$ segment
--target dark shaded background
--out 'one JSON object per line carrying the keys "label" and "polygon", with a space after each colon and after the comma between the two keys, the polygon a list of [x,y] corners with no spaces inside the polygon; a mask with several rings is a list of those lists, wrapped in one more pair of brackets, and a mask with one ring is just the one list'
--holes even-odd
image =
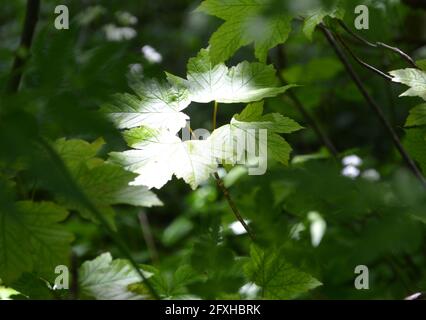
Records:
{"label": "dark shaded background", "polygon": [[[359,298],[402,298],[425,288],[425,237],[426,197],[415,179],[404,166],[388,135],[367,105],[320,32],[316,32],[313,41],[309,42],[300,31],[301,25],[296,21],[288,43],[270,51],[269,62],[274,63],[289,82],[304,85],[293,91],[330,138],[342,156],[356,153],[362,160],[361,173],[373,168],[380,176],[379,182],[360,177],[351,179],[341,175],[342,164],[328,157],[323,145],[287,96],[268,99],[266,109],[289,116],[305,126],[304,130],[286,137],[292,146],[294,161],[288,168],[272,163],[265,176],[250,176],[233,171],[235,178],[226,181],[242,213],[249,219],[260,242],[265,248],[284,248],[288,261],[312,274],[325,285],[305,295],[308,299]],[[55,1],[44,0],[31,53],[18,94],[3,94],[0,99],[0,159],[2,175],[15,170],[19,172],[17,199],[26,199],[35,177],[46,176],[44,185],[34,191],[35,200],[50,199],[55,192],[67,192],[30,141],[36,132],[51,140],[66,137],[92,141],[101,136],[108,142],[102,154],[126,148],[121,136],[97,110],[113,93],[129,91],[128,77],[164,77],[163,70],[183,77],[187,60],[208,44],[208,39],[220,24],[220,19],[193,12],[200,1],[178,0],[140,1],[60,1],[70,8],[71,30],[56,31],[53,27]],[[197,275],[184,293],[206,298],[240,297],[237,290],[246,282],[240,262],[233,260],[237,256],[247,256],[250,241],[247,235],[236,235],[227,227],[235,219],[213,181],[193,191],[181,181],[174,180],[156,192],[165,205],[158,208],[147,209],[122,206],[116,207],[119,236],[127,243],[138,262],[155,265],[166,274],[172,274],[180,264],[189,264]],[[369,1],[371,29],[361,32],[365,38],[398,46],[417,60],[426,59],[426,22],[423,1]],[[415,98],[397,98],[404,88],[390,83],[354,63],[370,93],[378,102],[402,139],[412,131],[403,128],[409,109],[420,102]],[[25,0],[0,0],[0,88],[5,87],[19,42],[25,10]],[[74,212],[65,224],[76,236],[70,265],[74,267],[102,252],[109,251],[117,258],[120,252],[98,225],[83,219]],[[364,46],[343,33],[343,37],[355,52],[366,61],[384,71],[408,67],[400,57],[390,52]],[[311,243],[309,214],[317,211],[327,223],[327,229],[320,245],[314,248]],[[205,105],[191,105],[188,109],[193,127],[210,128],[212,108]],[[370,290],[358,291],[353,288],[354,266],[364,264],[370,267]],[[111,24],[118,28],[132,28],[137,35],[130,40],[110,41],[104,27]],[[422,168],[426,170],[426,142],[414,143],[412,139],[404,143]],[[156,249],[148,250],[140,222],[141,211],[148,219]],[[230,105],[220,109],[218,123],[224,125],[243,105]],[[239,50],[227,65],[244,60],[255,60],[250,46]],[[151,46],[162,56],[161,62],[151,62],[140,50],[145,45]],[[21,156],[30,158],[36,163],[30,171],[19,171]],[[138,19],[135,24],[120,20],[116,12],[126,12]],[[297,240],[288,236],[297,224],[306,226]],[[354,13],[348,11],[345,20],[353,28]],[[50,293],[36,292],[34,298],[51,298]],[[69,295],[79,297],[78,289]]]}

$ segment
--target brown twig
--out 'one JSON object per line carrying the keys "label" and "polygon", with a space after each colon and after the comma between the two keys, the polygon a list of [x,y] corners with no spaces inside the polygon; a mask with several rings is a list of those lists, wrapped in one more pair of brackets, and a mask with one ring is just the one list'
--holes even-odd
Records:
{"label": "brown twig", "polygon": [[233,200],[228,190],[224,184],[223,180],[221,179],[217,173],[213,173],[216,180],[217,185],[222,192],[228,203],[233,212],[237,219],[242,225],[252,240],[255,241],[255,237],[254,234],[244,220]]}
{"label": "brown twig", "polygon": [[378,69],[365,62],[357,56],[355,54],[344,41],[338,34],[334,34],[336,38],[340,43],[358,63],[371,71],[375,72],[377,74],[383,78],[389,81],[392,81],[393,77]]}
{"label": "brown twig", "polygon": [[[223,194],[235,216],[237,219],[242,225],[252,240],[255,241],[255,237],[253,233],[243,218],[231,196],[223,181],[219,176],[217,172],[215,172],[214,175],[217,185]],[[214,109],[212,122],[213,130],[215,130],[217,121],[216,121],[218,109],[218,105],[217,101],[214,101]]]}
{"label": "brown twig", "polygon": [[[27,2],[25,19],[19,48],[15,57],[8,82],[5,89],[6,93],[11,93],[16,92],[19,88],[23,73],[23,69],[28,58],[31,46],[34,33],[37,25],[40,8],[40,0],[28,0]],[[21,53],[24,52],[24,55]]]}
{"label": "brown twig", "polygon": [[324,145],[329,151],[334,158],[338,158],[339,153],[334,145],[326,134],[322,129],[316,122],[314,118],[309,113],[304,106],[295,93],[290,90],[288,93],[289,96],[298,110],[302,115]]}
{"label": "brown twig", "polygon": [[358,75],[353,68],[345,54],[338,44],[335,38],[329,29],[324,24],[320,24],[319,27],[341,61],[345,67],[347,72],[355,83],[358,89],[370,107],[378,117],[392,139],[395,146],[408,166],[426,189],[426,180],[412,158],[410,156],[403,146],[398,136],[389,122],[386,118],[381,108],[370,95],[367,91]]}
{"label": "brown twig", "polygon": [[217,101],[214,101],[214,105],[213,118],[212,125],[214,131],[216,128],[217,115],[218,109],[218,105]]}
{"label": "brown twig", "polygon": [[381,42],[376,42],[374,43],[369,41],[352,31],[343,21],[339,20],[338,19],[339,24],[346,32],[359,41],[371,47],[378,48],[383,48],[391,51],[397,54],[403,58],[405,60],[412,66],[415,68],[419,68],[418,67],[412,58],[407,54],[400,49],[386,44]]}
{"label": "brown twig", "polygon": [[[315,133],[334,158],[338,158],[338,153],[337,149],[327,135],[322,129],[313,117],[309,113],[295,93],[290,89],[287,93],[289,97],[292,101],[297,109],[300,113],[305,119],[305,120]],[[278,52],[278,60],[280,65],[278,65],[278,69],[281,70],[283,66],[283,62],[284,58],[280,49]],[[280,71],[276,74],[282,85],[286,85],[288,83],[284,78]]]}

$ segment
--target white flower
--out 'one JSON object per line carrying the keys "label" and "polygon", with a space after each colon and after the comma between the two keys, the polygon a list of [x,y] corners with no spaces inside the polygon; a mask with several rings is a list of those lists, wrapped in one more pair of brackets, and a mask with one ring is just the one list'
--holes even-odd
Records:
{"label": "white flower", "polygon": [[352,166],[359,167],[363,163],[361,158],[356,155],[351,155],[344,157],[342,160],[342,164],[345,166]]}
{"label": "white flower", "polygon": [[325,233],[326,229],[326,222],[319,213],[315,211],[312,211],[308,213],[308,219],[310,222],[310,228],[311,240],[312,246],[317,247],[320,243]]}
{"label": "white flower", "polygon": [[360,172],[360,170],[356,167],[351,165],[347,165],[349,166],[344,167],[341,173],[343,174],[341,175],[351,178],[355,178],[359,176]]}
{"label": "white flower", "polygon": [[294,225],[293,225],[290,231],[290,237],[295,240],[300,240],[300,233],[304,231],[306,229],[303,223],[298,223]]}
{"label": "white flower", "polygon": [[151,63],[161,63],[162,61],[162,55],[158,52],[152,47],[148,45],[144,45],[141,50],[145,58],[146,59]]}
{"label": "white flower", "polygon": [[254,283],[253,282],[249,282],[244,285],[239,289],[239,293],[244,296],[248,299],[255,299],[257,295],[261,288]]}
{"label": "white flower", "polygon": [[111,24],[109,24],[104,26],[104,30],[106,34],[107,39],[110,41],[116,41],[129,40],[135,37],[136,37],[137,34],[135,29],[128,27],[116,27],[118,26]]}
{"label": "white flower", "polygon": [[[239,221],[235,221],[228,226],[235,235],[239,235],[247,233],[247,232],[243,225]],[[249,222],[248,220],[244,220],[247,225]]]}
{"label": "white flower", "polygon": [[119,22],[120,23],[124,25],[134,25],[138,22],[138,18],[134,16],[128,12],[124,11],[120,11],[116,12],[116,17]]}
{"label": "white flower", "polygon": [[361,176],[365,179],[371,181],[378,181],[380,179],[380,175],[377,170],[373,169],[368,169],[364,171]]}
{"label": "white flower", "polygon": [[141,64],[137,63],[133,64],[130,64],[129,67],[131,73],[134,74],[141,74],[143,71],[143,66]]}

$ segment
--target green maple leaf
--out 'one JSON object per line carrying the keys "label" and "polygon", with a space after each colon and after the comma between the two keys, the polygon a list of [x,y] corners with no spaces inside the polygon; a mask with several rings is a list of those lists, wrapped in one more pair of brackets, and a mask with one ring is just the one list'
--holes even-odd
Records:
{"label": "green maple leaf", "polygon": [[288,163],[291,147],[279,134],[284,133],[290,133],[303,128],[293,120],[276,113],[272,113],[263,115],[263,102],[257,102],[248,105],[239,115],[235,115],[229,124],[216,129],[209,138],[212,142],[214,151],[219,151],[216,155],[222,160],[228,161],[229,155],[236,161],[240,159],[234,155],[239,152],[235,148],[234,141],[244,141],[250,137],[259,144],[259,137],[258,133],[260,129],[265,129],[267,133],[267,141],[264,142],[269,156],[278,161],[284,164]]}
{"label": "green maple leaf", "polygon": [[230,57],[241,47],[254,42],[256,57],[262,62],[266,62],[267,51],[280,43],[284,43],[287,39],[291,30],[291,24],[292,16],[285,13],[280,13],[269,16],[263,14],[269,7],[270,1],[264,0],[230,0],[226,1],[216,0],[206,0],[201,3],[197,10],[217,17],[225,21],[211,37],[209,43],[211,47],[211,53],[212,59],[215,63],[225,61]]}
{"label": "green maple leaf", "polygon": [[291,31],[291,23],[294,17],[306,16],[304,28],[304,33],[311,40],[313,31],[318,24],[321,23],[326,16],[330,16],[334,18],[343,18],[343,10],[338,9],[324,10],[320,9],[312,10],[312,8],[300,10],[294,10],[290,4],[275,2],[272,0],[204,0],[196,10],[215,16],[225,21],[211,37],[209,42],[210,46],[212,60],[216,63],[227,60],[241,47],[253,43],[255,48],[255,56],[262,62],[266,61],[268,50],[279,44],[284,43],[288,38]]}
{"label": "green maple leaf", "polygon": [[137,127],[142,125],[157,128],[164,128],[176,132],[180,129],[185,126],[188,116],[181,112],[184,109],[189,105],[188,92],[182,87],[177,88],[166,83],[155,80],[140,82],[132,85],[133,89],[137,94],[137,96],[128,93],[115,95],[113,103],[108,104],[102,107],[103,112],[105,112],[120,129]]}
{"label": "green maple leaf", "polygon": [[[149,188],[161,188],[174,176],[181,178],[194,189],[199,185],[207,180],[212,173],[216,171],[218,164],[218,159],[215,141],[211,139],[183,141],[174,134],[182,125],[174,127],[170,124],[174,116],[179,124],[179,119],[174,115],[164,114],[162,110],[158,110],[158,114],[145,122],[133,122],[130,126],[127,121],[122,127],[142,126],[124,132],[125,139],[132,150],[121,152],[114,152],[110,154],[111,162],[123,166],[126,170],[138,174],[129,185],[136,186],[145,186]],[[278,87],[274,69],[271,65],[243,62],[229,69],[225,64],[214,64],[211,60],[208,50],[202,49],[196,57],[189,60],[187,80],[167,73],[168,80],[174,90],[187,93],[186,99],[197,102],[205,103],[213,101],[225,103],[232,103],[257,101],[283,93],[293,85]],[[262,116],[250,125],[252,129],[263,129],[270,130],[269,139],[271,156],[286,164],[291,148],[277,133],[285,133],[300,129],[300,127],[289,129],[295,122],[276,114]],[[236,128],[244,127],[245,123],[240,123],[235,119],[232,125]],[[134,118],[138,118],[139,111],[136,104],[130,109],[135,111]],[[114,111],[119,115],[122,103],[115,107]],[[162,125],[163,114],[167,125]],[[225,153],[233,152],[225,149]]]}
{"label": "green maple leaf", "polygon": [[142,185],[151,188],[160,188],[175,175],[177,178],[181,178],[194,189],[201,183],[208,179],[209,175],[216,170],[217,165],[210,153],[207,141],[197,140],[182,141],[181,139],[167,130],[161,130],[144,127],[129,130],[124,133],[125,138],[129,145],[135,149],[122,152],[114,152],[110,154],[112,161],[121,165],[128,170],[138,174],[134,181],[130,183],[137,186]]}
{"label": "green maple leaf", "polygon": [[109,163],[104,163],[89,169],[85,172],[82,172],[79,180],[84,189],[96,203],[100,203],[109,205],[122,204],[127,204],[135,206],[149,207],[162,205],[162,203],[153,192],[142,186],[132,186],[128,183],[133,180],[136,175],[124,170],[122,167]]}
{"label": "green maple leaf", "polygon": [[20,295],[21,293],[12,288],[11,288],[4,286],[1,285],[1,278],[0,281],[0,300],[12,300],[11,296]]}
{"label": "green maple leaf", "polygon": [[[119,259],[113,260],[110,253],[104,253],[93,260],[84,262],[79,270],[79,284],[83,293],[99,300],[139,300],[149,298],[149,293],[144,294],[138,293],[131,290],[131,286],[140,283],[140,276],[127,260]],[[152,275],[152,274],[141,269],[147,279]]]}
{"label": "green maple leaf", "polygon": [[391,71],[390,73],[393,77],[392,81],[405,84],[411,88],[400,95],[401,96],[417,96],[422,98],[426,101],[426,72],[418,69],[412,68],[405,68],[407,69],[402,69]]}
{"label": "green maple leaf", "polygon": [[245,272],[250,281],[261,287],[261,297],[268,299],[293,299],[304,293],[321,285],[319,281],[310,275],[297,269],[287,262],[283,256],[284,252],[282,250],[265,252],[259,248],[253,245],[250,250],[251,258],[244,267]]}
{"label": "green maple leaf", "polygon": [[406,127],[419,126],[426,126],[426,103],[417,106],[411,109],[408,117],[405,124]]}
{"label": "green maple leaf", "polygon": [[324,21],[325,18],[328,17],[339,19],[343,19],[345,13],[343,9],[337,7],[330,10],[317,9],[309,13],[305,19],[303,27],[303,31],[306,37],[310,40],[312,40],[313,34],[317,26]]}
{"label": "green maple leaf", "polygon": [[245,61],[233,67],[229,68],[224,64],[214,64],[207,49],[202,49],[196,57],[189,59],[187,67],[187,80],[168,74],[168,80],[177,86],[187,88],[189,93],[190,100],[195,102],[206,103],[213,101],[224,103],[233,103],[258,101],[268,97],[272,97],[284,92],[294,85],[278,87],[274,69],[272,65],[266,65],[262,63],[249,63]]}
{"label": "green maple leaf", "polygon": [[8,208],[2,207],[0,210],[0,230],[2,230],[2,235],[0,238],[0,278],[7,282],[17,279],[23,272],[36,272],[40,275],[49,279],[53,278],[55,267],[61,264],[67,264],[69,258],[70,244],[73,239],[73,235],[68,232],[57,223],[62,221],[68,216],[68,212],[62,207],[50,202],[42,202],[20,201]]}
{"label": "green maple leaf", "polygon": [[[149,280],[151,285],[155,288],[156,292],[164,299],[180,299],[178,300],[187,299],[195,299],[188,291],[186,287],[187,285],[200,280],[202,277],[197,274],[188,264],[182,264],[172,273],[168,272],[163,272],[152,266],[146,265],[142,266],[145,271],[151,273],[152,275]],[[130,285],[130,290],[136,293],[142,293],[146,292],[146,288],[143,283]]]}
{"label": "green maple leaf", "polygon": [[61,157],[68,168],[72,171],[79,171],[81,166],[87,163],[96,157],[104,143],[103,139],[98,139],[92,143],[83,140],[75,139],[66,140],[65,138],[61,138],[56,141],[54,145],[55,149]]}
{"label": "green maple leaf", "polygon": [[[52,284],[48,282],[45,278],[41,278],[40,276],[35,273],[25,273],[17,280],[12,282],[11,285],[15,290],[19,291],[21,295],[29,299],[36,300],[48,300],[54,298],[56,293],[52,290]],[[56,273],[53,277],[57,277]]]}
{"label": "green maple leaf", "polygon": [[[162,202],[158,199],[156,195],[143,186],[130,186],[129,183],[137,176],[115,164],[105,162],[102,158],[95,157],[104,143],[102,139],[89,143],[83,140],[69,140],[61,139],[55,142],[55,147],[69,169],[71,174],[76,182],[91,200],[102,212],[108,216],[111,223],[114,212],[111,205],[124,204],[147,207],[162,205]],[[94,219],[91,213],[84,207],[77,203],[67,203],[67,208],[78,210],[83,216]]]}

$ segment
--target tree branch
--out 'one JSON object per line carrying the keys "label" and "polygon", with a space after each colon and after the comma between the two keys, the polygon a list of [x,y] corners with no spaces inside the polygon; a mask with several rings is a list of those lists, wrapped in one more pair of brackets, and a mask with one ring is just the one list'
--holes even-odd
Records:
{"label": "tree branch", "polygon": [[344,41],[338,34],[335,34],[335,35],[337,39],[340,43],[349,53],[353,58],[354,59],[360,64],[371,71],[375,72],[377,74],[385,79],[389,81],[392,81],[393,77],[376,68],[365,62],[355,55],[355,54]]}
{"label": "tree branch", "polygon": [[[242,225],[249,235],[252,240],[255,241],[255,237],[253,233],[244,220],[233,200],[228,190],[224,184],[223,180],[220,178],[217,172],[215,172],[214,177],[216,180],[217,185],[223,194],[229,205],[234,214],[237,219]],[[217,129],[216,128],[217,119],[218,105],[217,101],[214,101],[214,109],[212,122],[213,124],[213,130]]]}
{"label": "tree branch", "polygon": [[[286,92],[294,104],[297,109],[300,113],[305,119],[308,124],[313,130],[317,136],[328,150],[334,158],[338,158],[338,153],[337,149],[327,135],[317,123],[313,116],[311,116],[297,96],[292,90]],[[278,70],[280,70],[284,67],[282,62],[284,59],[282,55],[282,51],[278,49],[278,62],[279,60]],[[282,85],[287,85],[288,83],[282,75],[280,71],[276,73]]]}
{"label": "tree branch", "polygon": [[395,146],[408,166],[426,189],[426,181],[424,177],[413,160],[403,146],[398,136],[389,122],[386,118],[381,108],[369,94],[363,84],[357,73],[356,73],[342,49],[339,46],[336,40],[331,32],[324,24],[320,24],[319,27],[332,47],[346,69],[346,70],[356,85],[358,89],[370,107],[378,117],[392,139]]}
{"label": "tree branch", "polygon": [[8,82],[5,89],[6,93],[12,93],[16,92],[19,88],[23,73],[23,69],[25,65],[28,58],[34,34],[38,20],[39,13],[40,9],[40,0],[27,0],[26,12],[23,29],[21,37],[20,45],[17,51],[12,67]]}
{"label": "tree branch", "polygon": [[255,241],[255,237],[253,233],[247,224],[244,220],[233,200],[230,194],[223,181],[215,171],[214,175],[218,187],[219,187],[227,201],[234,214],[238,220],[242,225],[252,240]]}
{"label": "tree branch", "polygon": [[371,47],[378,48],[380,47],[391,51],[399,55],[405,60],[412,66],[415,68],[419,68],[418,67],[412,58],[407,54],[400,49],[386,44],[381,42],[376,42],[374,43],[367,40],[362,37],[351,30],[343,21],[339,20],[338,19],[339,24],[346,32],[359,41]]}
{"label": "tree branch", "polygon": [[218,105],[217,101],[214,101],[214,105],[213,118],[212,125],[214,131],[216,128],[217,113],[218,109]]}

